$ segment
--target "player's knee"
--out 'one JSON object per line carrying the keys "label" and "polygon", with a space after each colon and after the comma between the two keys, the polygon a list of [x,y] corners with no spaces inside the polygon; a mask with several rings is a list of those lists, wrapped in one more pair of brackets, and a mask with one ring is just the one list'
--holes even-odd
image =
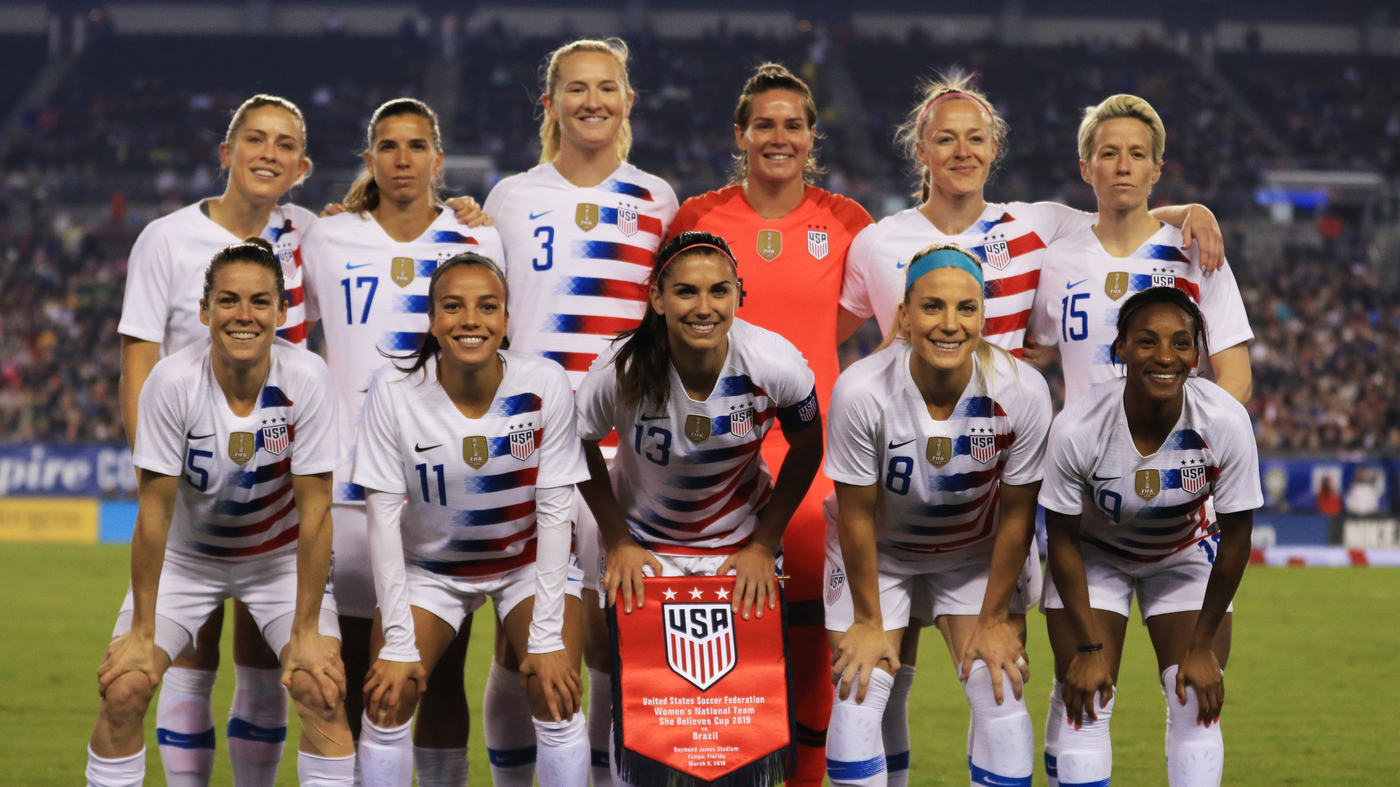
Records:
{"label": "player's knee", "polygon": [[104,715],[115,724],[141,723],[154,696],[154,692],[145,673],[131,672],[120,676],[109,685],[103,700]]}
{"label": "player's knee", "polygon": [[289,692],[298,714],[304,722],[309,718],[330,719],[344,716],[344,708],[343,697],[337,692],[333,693],[329,702],[319,682],[308,673],[301,671],[292,672],[292,678]]}

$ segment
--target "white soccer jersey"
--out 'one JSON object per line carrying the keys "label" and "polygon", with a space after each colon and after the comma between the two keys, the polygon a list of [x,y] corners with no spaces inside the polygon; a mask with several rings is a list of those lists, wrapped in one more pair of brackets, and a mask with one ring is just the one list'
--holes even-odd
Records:
{"label": "white soccer jersey", "polygon": [[489,411],[480,419],[468,419],[457,408],[437,380],[437,363],[431,360],[422,372],[408,375],[388,364],[373,375],[358,433],[353,480],[359,487],[408,496],[401,523],[405,562],[442,576],[469,578],[491,576],[535,562],[536,549],[536,488],[564,487],[586,480],[589,476],[575,428],[573,395],[559,366],[522,353],[502,351],[506,371]]}
{"label": "white soccer jersey", "polygon": [[861,317],[875,316],[886,335],[892,326],[896,307],[903,301],[907,266],[917,252],[934,243],[954,243],[984,260],[985,314],[984,338],[1020,357],[1047,245],[1091,223],[1092,215],[1054,203],[989,203],[977,222],[959,235],[945,235],[916,208],[906,209],[862,230],[850,247],[840,301],[842,307]]}
{"label": "white soccer jersey", "polygon": [[669,184],[625,162],[602,184],[584,189],[570,184],[550,162],[498,182],[488,197],[483,208],[493,218],[505,247],[505,267],[511,287],[509,334],[512,349],[543,356],[564,366],[575,389],[617,332],[636,327],[645,313],[649,278],[656,253],[679,206]]}
{"label": "white soccer jersey", "polygon": [[1249,416],[1243,406],[1216,384],[1196,378],[1186,380],[1183,411],[1175,429],[1156,452],[1145,457],[1138,452],[1131,435],[1122,402],[1126,381],[1120,378],[1094,387],[1083,397],[1065,408],[1051,429],[1047,452],[1046,471],[1038,502],[1047,509],[1068,515],[1081,514],[1081,538],[1113,555],[1136,561],[1157,561],[1204,538],[1212,523],[1207,502],[1212,500],[1217,514],[1252,510],[1263,505],[1257,449]]}
{"label": "white soccer jersey", "polygon": [[[204,214],[202,201],[149,223],[140,233],[129,255],[126,286],[118,333],[138,339],[160,343],[163,357],[209,336],[209,328],[200,322],[200,306],[206,270],[217,251],[242,241]],[[277,336],[302,347],[306,336],[302,264],[299,248],[316,215],[294,204],[275,207],[261,236],[272,244],[281,264],[288,301],[287,322],[277,330]]]}
{"label": "white soccer jersey", "polygon": [[1235,278],[1227,263],[1211,275],[1204,274],[1199,264],[1198,243],[1187,250],[1181,249],[1181,230],[1164,223],[1157,233],[1127,258],[1112,257],[1089,226],[1050,246],[1042,274],[1043,281],[1029,331],[1038,344],[1059,344],[1064,371],[1066,404],[1075,400],[1095,385],[1123,374],[1122,368],[1111,361],[1111,345],[1117,334],[1119,308],[1131,295],[1154,286],[1177,287],[1199,304],[1206,321],[1208,348],[1213,353],[1254,339]]}
{"label": "white soccer jersey", "polygon": [[486,226],[470,229],[458,223],[453,213],[445,208],[420,238],[405,244],[392,239],[369,213],[344,213],[323,219],[305,240],[302,255],[306,270],[307,321],[321,321],[325,333],[328,363],[336,383],[340,406],[340,434],[346,436],[341,468],[336,473],[335,502],[342,503],[363,501],[363,492],[349,483],[350,464],[353,460],[353,441],[365,394],[373,373],[389,360],[383,353],[403,356],[421,347],[428,330],[428,291],[431,277],[440,262],[467,251],[477,252],[499,263],[503,251],[497,231]]}
{"label": "white soccer jersey", "polygon": [[271,366],[256,409],[247,417],[234,415],[212,371],[211,346],[206,338],[158,361],[140,394],[134,466],[181,479],[166,548],[186,554],[239,562],[295,550],[299,526],[291,477],[332,471],[337,462],[336,398],[328,370],[320,357],[278,338],[272,346]]}
{"label": "white soccer jersey", "polygon": [[746,545],[757,523],[757,513],[770,498],[774,483],[759,448],[776,419],[785,433],[790,434],[815,422],[818,412],[813,375],[800,352],[782,336],[735,318],[730,329],[727,357],[714,389],[705,401],[691,400],[673,367],[670,371],[670,391],[665,413],[621,404],[612,357],[602,358],[580,386],[578,396],[580,438],[599,441],[616,429],[620,444],[610,472],[614,491],[634,537],[646,548],[665,554],[694,554]]}
{"label": "white soccer jersey", "polygon": [[911,348],[903,341],[851,365],[840,377],[834,389],[828,423],[825,473],[835,481],[856,486],[880,485],[875,517],[876,541],[882,555],[909,562],[935,562],[940,554],[989,543],[996,531],[1001,484],[1024,485],[1039,481],[1052,410],[1047,384],[1032,366],[997,354],[985,381],[980,360],[952,415],[945,421],[934,421],[910,373]]}

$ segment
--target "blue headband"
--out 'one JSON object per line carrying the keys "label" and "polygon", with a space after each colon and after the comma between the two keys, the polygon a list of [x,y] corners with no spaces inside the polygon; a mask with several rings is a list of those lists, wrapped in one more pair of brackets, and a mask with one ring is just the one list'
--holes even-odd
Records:
{"label": "blue headband", "polygon": [[933,270],[946,267],[954,267],[964,270],[975,278],[980,288],[985,284],[981,267],[961,251],[950,249],[940,249],[915,258],[907,268],[905,290],[906,294],[917,280]]}

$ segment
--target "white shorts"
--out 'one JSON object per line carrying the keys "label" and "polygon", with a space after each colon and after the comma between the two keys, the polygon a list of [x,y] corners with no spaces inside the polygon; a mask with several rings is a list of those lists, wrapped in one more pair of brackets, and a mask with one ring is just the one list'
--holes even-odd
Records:
{"label": "white shorts", "polygon": [[[1130,615],[1132,600],[1135,593],[1144,620],[1157,615],[1201,609],[1218,542],[1218,536],[1208,536],[1195,544],[1154,562],[1135,562],[1111,555],[1087,542],[1081,542],[1080,547],[1086,570],[1091,608],[1114,612],[1125,617]],[[1046,571],[1043,609],[1063,609],[1064,605],[1055,587],[1051,573]]]}
{"label": "white shorts", "polygon": [[[163,561],[156,603],[155,643],[173,659],[193,650],[194,636],[214,609],[230,598],[242,601],[249,609],[268,645],[279,655],[290,641],[297,595],[297,553],[292,551],[250,561],[234,562],[192,556],[168,550]],[[336,603],[333,594],[334,584],[329,578],[322,602],[318,628],[322,635],[340,640]],[[129,587],[112,634],[113,638],[130,631],[134,601]]]}
{"label": "white shorts", "polygon": [[334,589],[336,603],[340,614],[346,617],[373,619],[377,604],[368,547],[367,512],[365,504],[333,504],[331,510],[333,525],[333,564],[335,580]]}
{"label": "white shorts", "polygon": [[579,564],[583,570],[582,589],[598,592],[605,569],[605,552],[595,519],[582,494],[575,494],[571,517],[574,527],[574,541]]}
{"label": "white shorts", "polygon": [[[463,620],[482,606],[489,597],[493,602],[499,619],[503,622],[516,605],[536,594],[536,566],[532,563],[500,574],[468,580],[439,575],[413,565],[407,565],[406,586],[410,605],[427,611],[447,622],[455,631],[459,631]],[[566,595],[580,598],[583,574],[575,557],[571,556],[565,588]]]}

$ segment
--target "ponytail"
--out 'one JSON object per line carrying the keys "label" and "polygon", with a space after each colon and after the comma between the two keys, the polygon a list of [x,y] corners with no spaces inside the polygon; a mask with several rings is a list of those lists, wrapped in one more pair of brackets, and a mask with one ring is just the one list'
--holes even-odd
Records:
{"label": "ponytail", "polygon": [[[436,153],[443,151],[438,116],[425,102],[411,98],[397,98],[383,104],[373,114],[367,130],[365,152],[372,151],[377,138],[379,123],[385,119],[407,115],[414,115],[425,118],[429,123],[431,140]],[[341,203],[346,212],[363,213],[377,209],[380,199],[380,191],[372,169],[367,167],[351,185]],[[432,181],[432,199],[434,205],[442,203],[438,192],[444,184],[444,173],[440,168],[435,174]]]}

